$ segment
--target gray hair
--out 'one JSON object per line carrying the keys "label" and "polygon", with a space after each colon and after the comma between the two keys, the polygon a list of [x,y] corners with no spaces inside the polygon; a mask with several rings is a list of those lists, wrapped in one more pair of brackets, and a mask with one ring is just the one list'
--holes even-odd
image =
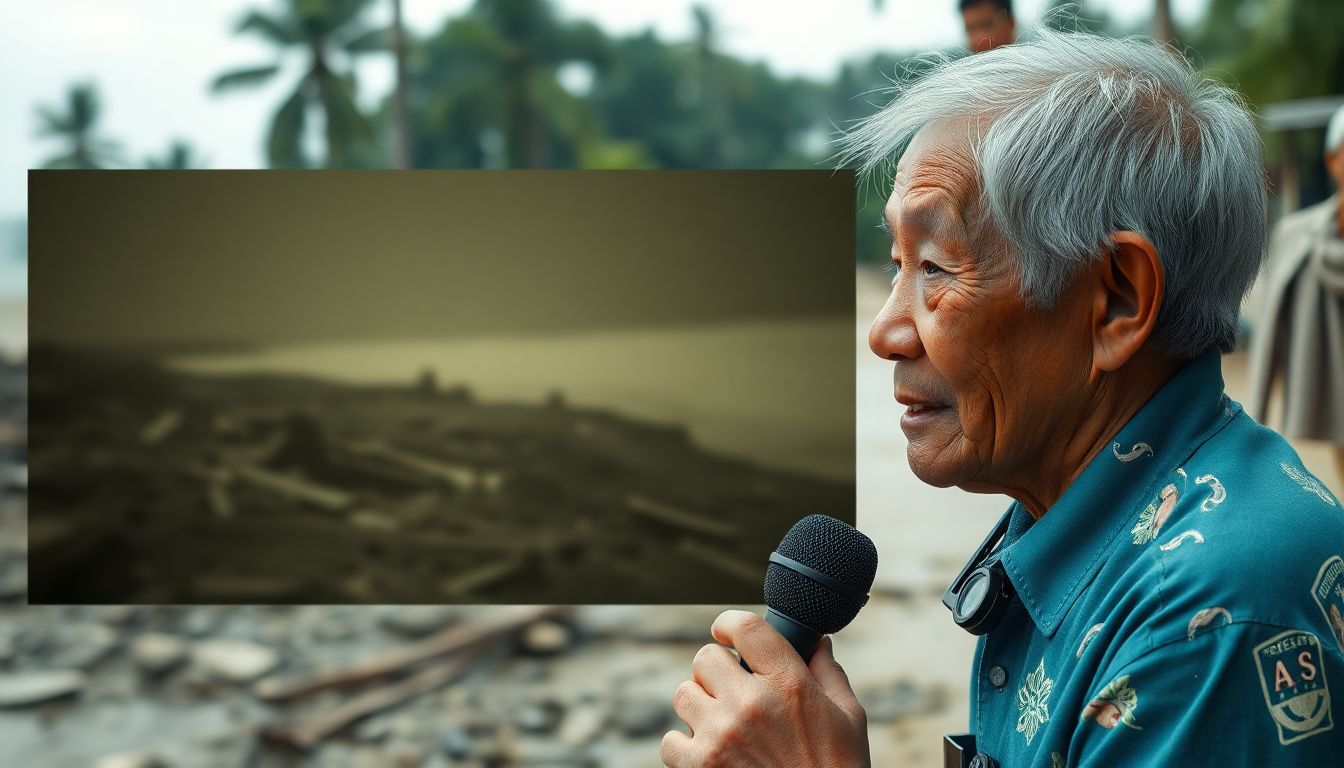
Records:
{"label": "gray hair", "polygon": [[1052,307],[1068,282],[1087,264],[1114,246],[1109,233],[1128,229],[1144,235],[1157,249],[1165,275],[1165,292],[1154,335],[1159,347],[1173,358],[1188,359],[1215,347],[1227,353],[1235,347],[1240,303],[1258,271],[1264,254],[1266,189],[1261,141],[1242,98],[1229,88],[1196,72],[1184,59],[1144,38],[1110,39],[1083,33],[1039,30],[1038,39],[955,60],[939,56],[923,79],[894,88],[897,97],[877,114],[861,122],[842,139],[841,163],[857,163],[867,178],[880,171],[885,179],[909,140],[923,126],[950,120],[969,120],[980,181],[980,210],[967,218],[989,219],[1016,257],[1022,296],[1031,306]]}
{"label": "gray hair", "polygon": [[1328,122],[1325,141],[1325,152],[1333,152],[1339,148],[1344,142],[1344,106],[1341,107],[1335,111]]}

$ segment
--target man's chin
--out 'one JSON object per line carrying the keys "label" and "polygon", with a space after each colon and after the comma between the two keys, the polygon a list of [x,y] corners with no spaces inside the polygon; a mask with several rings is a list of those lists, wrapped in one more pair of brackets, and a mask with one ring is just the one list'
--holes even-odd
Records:
{"label": "man's chin", "polygon": [[959,474],[958,467],[947,461],[934,457],[929,457],[924,451],[920,451],[907,447],[907,459],[911,470],[916,477],[925,484],[936,487],[950,487],[956,484]]}

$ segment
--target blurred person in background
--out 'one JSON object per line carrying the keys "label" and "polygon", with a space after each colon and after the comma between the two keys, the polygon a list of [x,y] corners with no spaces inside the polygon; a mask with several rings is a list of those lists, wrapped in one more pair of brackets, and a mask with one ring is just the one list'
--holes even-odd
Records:
{"label": "blurred person in background", "polygon": [[1012,10],[1011,0],[960,0],[959,7],[965,27],[968,48],[975,53],[980,53],[1015,42],[1015,21]]}
{"label": "blurred person in background", "polygon": [[1286,436],[1332,442],[1339,475],[1344,478],[1344,195],[1344,109],[1336,110],[1327,126],[1324,154],[1325,164],[1338,190],[1323,202],[1284,217],[1270,241],[1264,311],[1252,345],[1252,414],[1262,422],[1268,419],[1270,389],[1276,379],[1283,378],[1283,432]]}
{"label": "blurred person in background", "polygon": [[[954,612],[956,623],[981,636],[970,672],[970,749],[958,763],[980,766],[1215,765],[1295,766],[1336,764],[1344,750],[1344,727],[1335,727],[1328,682],[1344,680],[1344,657],[1330,617],[1344,606],[1344,510],[1282,437],[1258,424],[1224,393],[1220,356],[1235,347],[1240,305],[1264,259],[1266,189],[1259,135],[1240,97],[1153,42],[1042,30],[1035,41],[941,63],[849,134],[847,157],[892,190],[884,212],[890,243],[891,293],[869,331],[869,347],[894,365],[894,397],[909,408],[901,418],[910,469],[925,484],[1012,496],[1014,502],[969,565],[995,575],[994,586],[965,591],[968,602],[994,600],[999,612],[973,624]],[[808,665],[760,616],[730,610],[710,628],[716,643],[700,648],[672,701],[691,733],[666,733],[660,754],[668,766],[868,766],[865,713],[826,639]],[[947,510],[911,508],[891,514],[942,515]]]}

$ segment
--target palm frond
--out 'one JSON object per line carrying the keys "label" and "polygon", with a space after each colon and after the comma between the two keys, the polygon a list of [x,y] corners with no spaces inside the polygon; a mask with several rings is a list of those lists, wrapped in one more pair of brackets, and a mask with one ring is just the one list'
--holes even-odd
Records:
{"label": "palm frond", "polygon": [[391,49],[391,28],[376,28],[360,32],[351,39],[341,45],[344,50],[352,54],[359,53],[387,51]]}
{"label": "palm frond", "polygon": [[353,99],[353,89],[349,80],[328,76],[318,79],[319,97],[326,116],[329,160],[333,167],[339,166],[351,147],[358,142],[373,141],[373,131],[371,123],[358,108]]}
{"label": "palm frond", "polygon": [[85,84],[72,87],[68,94],[69,120],[72,130],[80,131],[89,129],[96,120],[99,112],[99,103],[96,91],[93,86]]}
{"label": "palm frond", "polygon": [[261,84],[273,77],[279,70],[279,64],[236,70],[219,76],[211,83],[211,92],[216,94],[226,92],[240,87],[245,88]]}
{"label": "palm frond", "polygon": [[244,17],[235,30],[235,34],[253,33],[260,36],[281,47],[292,45],[302,42],[303,38],[300,30],[292,18],[280,18],[258,11],[251,11]]}
{"label": "palm frond", "polygon": [[323,10],[323,15],[328,25],[328,32],[334,34],[347,25],[359,19],[369,6],[369,0],[325,0],[319,4]]}
{"label": "palm frond", "polygon": [[73,130],[68,120],[63,116],[50,108],[39,105],[36,109],[40,122],[38,136],[58,136],[67,134]]}
{"label": "palm frond", "polygon": [[302,149],[302,141],[305,123],[306,102],[303,84],[300,84],[275,114],[267,140],[267,152],[268,164],[273,168],[295,168],[302,167],[306,164]]}

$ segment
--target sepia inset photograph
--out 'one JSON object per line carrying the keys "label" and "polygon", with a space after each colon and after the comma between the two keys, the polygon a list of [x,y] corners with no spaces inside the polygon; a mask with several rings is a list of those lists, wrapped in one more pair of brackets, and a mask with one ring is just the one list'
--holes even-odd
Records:
{"label": "sepia inset photograph", "polygon": [[793,522],[814,512],[854,521],[853,176],[847,172],[30,172],[29,598],[32,603],[758,603],[767,556]]}

